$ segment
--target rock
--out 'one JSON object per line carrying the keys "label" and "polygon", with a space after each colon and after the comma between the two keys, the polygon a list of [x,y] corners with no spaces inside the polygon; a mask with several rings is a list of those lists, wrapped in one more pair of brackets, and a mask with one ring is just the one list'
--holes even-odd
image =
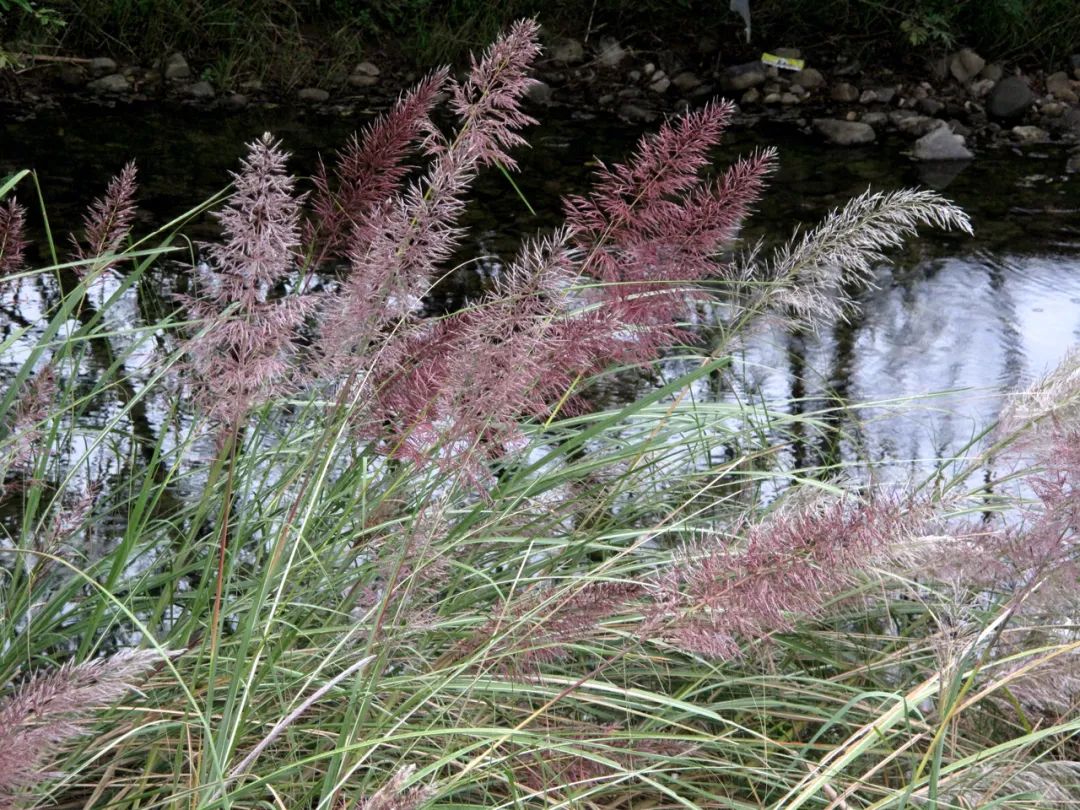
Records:
{"label": "rock", "polygon": [[72,89],[80,88],[86,83],[86,77],[84,72],[78,65],[62,65],[57,72],[56,77],[60,84],[67,88]]}
{"label": "rock", "polygon": [[983,78],[972,81],[969,86],[968,90],[971,96],[978,99],[986,97],[991,91],[996,84],[995,80],[988,78]]}
{"label": "rock", "polygon": [[868,112],[861,116],[861,121],[873,127],[879,127],[885,124],[888,120],[888,115],[883,112]]}
{"label": "rock", "polygon": [[1068,159],[1066,164],[1065,171],[1071,174],[1080,173],[1080,152],[1073,152]]}
{"label": "rock", "polygon": [[618,96],[621,98],[640,98],[642,94],[641,89],[635,86],[631,86],[622,89],[618,91]]}
{"label": "rock", "polygon": [[191,75],[191,70],[183,54],[179,52],[174,52],[168,56],[164,64],[163,72],[166,80],[173,81],[188,79]]}
{"label": "rock", "polygon": [[602,107],[607,107],[612,104],[615,100],[616,96],[610,93],[606,93],[601,95],[597,100],[598,105]]}
{"label": "rock", "polygon": [[1067,74],[1063,71],[1059,71],[1047,77],[1045,82],[1047,91],[1049,93],[1059,100],[1071,103],[1076,103],[1080,102],[1080,98],[1072,87],[1072,83]]}
{"label": "rock", "polygon": [[840,82],[833,86],[830,92],[830,96],[833,101],[844,103],[851,103],[857,101],[860,97],[859,90],[852,84],[845,82]]}
{"label": "rock", "polygon": [[1080,54],[1073,54],[1069,60],[1070,65],[1074,78],[1080,80]]}
{"label": "rock", "polygon": [[965,48],[951,56],[949,60],[949,71],[958,82],[965,84],[977,75],[986,65],[986,61],[970,48]]}
{"label": "rock", "polygon": [[699,87],[702,83],[701,79],[695,74],[689,71],[684,71],[679,73],[672,79],[672,83],[680,93],[688,93]]}
{"label": "rock", "polygon": [[1058,118],[1062,116],[1068,108],[1063,102],[1055,101],[1051,101],[1043,104],[1040,108],[1042,115],[1048,118]]}
{"label": "rock", "polygon": [[726,90],[739,92],[764,83],[766,79],[766,75],[760,60],[726,68],[721,77],[721,84]]}
{"label": "rock", "polygon": [[118,73],[113,73],[90,82],[86,87],[94,93],[127,93],[130,89],[130,83],[127,77]]}
{"label": "rock", "polygon": [[645,76],[651,77],[656,71],[656,65],[651,62],[644,64],[643,71]]}
{"label": "rock", "polygon": [[1007,77],[997,83],[988,96],[987,111],[991,116],[1002,119],[1009,119],[1021,117],[1034,103],[1034,95],[1024,80],[1018,77]]}
{"label": "rock", "polygon": [[921,137],[935,129],[946,126],[944,121],[926,116],[920,115],[914,115],[898,120],[893,120],[899,131],[907,135],[917,137]]}
{"label": "rock", "polygon": [[354,73],[349,76],[348,81],[349,85],[356,88],[365,88],[374,86],[379,81],[378,77],[370,75],[358,73]]}
{"label": "rock", "polygon": [[243,81],[239,86],[240,90],[246,93],[258,93],[263,91],[263,83],[259,78]]}
{"label": "rock", "polygon": [[974,157],[973,153],[965,147],[963,136],[955,134],[946,126],[940,126],[933,129],[914,143],[914,155],[918,160],[927,161],[950,160],[968,160]]}
{"label": "rock", "polygon": [[310,88],[304,88],[298,91],[297,97],[300,101],[318,103],[322,103],[328,101],[330,97],[329,91],[319,88],[308,87]]}
{"label": "rock", "polygon": [[628,80],[635,83],[641,80],[642,76],[641,71],[635,69],[630,71],[627,75]]}
{"label": "rock", "polygon": [[106,57],[98,57],[90,60],[88,67],[92,76],[97,77],[103,77],[109,74],[113,74],[117,72],[117,64],[113,59]]}
{"label": "rock", "polygon": [[879,103],[888,104],[892,101],[896,94],[895,88],[889,87],[880,87],[882,88],[869,89],[863,92],[859,98],[860,103],[865,104]]}
{"label": "rock", "polygon": [[821,72],[814,68],[806,68],[794,75],[793,82],[796,85],[806,89],[815,89],[824,86],[825,82],[825,78]]}
{"label": "rock", "polygon": [[249,101],[247,96],[240,93],[232,93],[226,99],[225,103],[228,108],[238,110],[242,109],[248,106]]}
{"label": "rock", "polygon": [[1011,132],[1015,139],[1024,144],[1039,143],[1045,142],[1049,140],[1049,134],[1044,130],[1038,127],[1032,126],[1016,126],[1012,128]]}
{"label": "rock", "polygon": [[779,92],[772,92],[766,94],[763,100],[763,104],[769,105],[780,104],[782,97]]}
{"label": "rock", "polygon": [[656,79],[650,83],[649,90],[658,94],[665,94],[673,82],[664,75],[660,75],[660,78]]}
{"label": "rock", "polygon": [[617,68],[628,56],[627,52],[615,38],[605,38],[601,40],[599,51],[597,55],[597,61],[601,66],[611,69]]}
{"label": "rock", "polygon": [[653,123],[658,117],[656,111],[630,103],[622,105],[619,109],[618,115],[625,120],[632,123]]}
{"label": "rock", "polygon": [[761,100],[762,96],[760,90],[756,88],[751,88],[744,93],[740,99],[740,103],[745,105],[756,104]]}
{"label": "rock", "polygon": [[369,61],[363,61],[356,65],[352,72],[353,75],[362,75],[374,77],[380,76],[381,72],[379,68],[376,65]]}
{"label": "rock", "polygon": [[531,103],[541,106],[551,106],[553,95],[553,89],[547,84],[541,81],[536,81],[527,91],[526,96]]}
{"label": "rock", "polygon": [[979,77],[985,79],[989,79],[995,82],[999,81],[1004,76],[1004,69],[1000,64],[994,63],[989,63],[979,73]]}
{"label": "rock", "polygon": [[199,81],[185,88],[186,95],[194,99],[201,100],[208,100],[215,98],[215,91],[212,85],[207,81]]}
{"label": "rock", "polygon": [[853,145],[874,142],[876,135],[871,126],[865,123],[838,120],[834,119],[814,119],[813,127],[831,143],[838,145]]}
{"label": "rock", "polygon": [[919,110],[929,116],[934,116],[938,114],[944,109],[945,105],[940,101],[930,97],[919,99],[916,106]]}
{"label": "rock", "polygon": [[570,38],[563,38],[555,42],[548,48],[549,58],[557,64],[566,65],[581,63],[585,57],[585,52],[584,47],[580,41]]}
{"label": "rock", "polygon": [[799,96],[789,92],[781,94],[780,101],[781,104],[787,106],[799,104],[801,100],[800,100]]}

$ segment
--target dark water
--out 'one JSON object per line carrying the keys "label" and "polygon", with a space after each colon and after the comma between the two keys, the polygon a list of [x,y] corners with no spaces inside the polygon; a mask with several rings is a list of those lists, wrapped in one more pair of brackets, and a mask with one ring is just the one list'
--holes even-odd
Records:
{"label": "dark water", "polygon": [[[774,127],[739,128],[718,153],[719,164],[764,144],[780,147],[781,169],[744,233],[749,239],[783,240],[796,225],[814,223],[831,209],[863,191],[928,185],[940,189],[971,213],[976,238],[929,232],[879,269],[878,288],[863,295],[861,312],[850,322],[801,336],[763,326],[746,345],[742,366],[746,390],[771,402],[803,397],[809,404],[875,401],[883,404],[861,413],[867,421],[839,452],[869,460],[938,458],[958,452],[999,411],[1003,398],[1053,367],[1080,335],[1080,175],[1065,175],[1065,151],[1047,148],[986,153],[970,164],[928,170],[904,156],[902,140],[846,150],[825,146],[792,128]],[[157,226],[222,188],[248,142],[266,130],[275,133],[294,155],[293,170],[308,173],[319,153],[328,156],[365,118],[302,117],[286,109],[254,110],[239,114],[156,109],[137,111],[81,107],[43,113],[31,121],[6,123],[0,134],[0,175],[25,167],[38,170],[55,233],[76,229],[83,206],[129,158],[140,168],[141,231]],[[529,134],[533,149],[520,154],[519,190],[539,214],[533,215],[509,182],[495,171],[481,179],[468,211],[469,240],[465,254],[491,257],[458,269],[446,294],[452,299],[479,287],[486,267],[512,255],[521,236],[556,222],[560,195],[587,189],[593,156],[609,161],[625,158],[641,130],[616,120],[557,112]],[[889,403],[935,392],[953,392],[900,407]],[[213,232],[206,217],[192,229],[195,237]],[[0,364],[7,369],[22,359],[13,353]]]}

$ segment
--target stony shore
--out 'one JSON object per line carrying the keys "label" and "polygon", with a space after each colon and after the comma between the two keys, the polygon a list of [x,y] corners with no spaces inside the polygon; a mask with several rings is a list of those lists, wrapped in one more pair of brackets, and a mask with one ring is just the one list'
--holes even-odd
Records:
{"label": "stony shore", "polygon": [[[1080,173],[1080,53],[1048,72],[1023,72],[1012,66],[989,61],[968,48],[928,62],[920,73],[866,68],[844,57],[816,60],[791,47],[771,50],[776,56],[806,60],[802,70],[784,70],[758,61],[726,64],[703,53],[689,59],[670,52],[639,52],[610,37],[588,45],[569,38],[549,42],[530,98],[536,107],[561,106],[584,118],[604,111],[645,126],[672,112],[720,95],[738,102],[737,126],[751,126],[762,120],[785,122],[837,148],[874,143],[887,133],[897,133],[910,143],[909,154],[917,161],[975,160],[983,150],[1057,143],[1072,149],[1068,170]],[[107,105],[169,103],[227,112],[250,107],[292,105],[315,114],[354,116],[385,108],[416,75],[366,61],[324,87],[306,87],[285,91],[246,80],[225,88],[194,72],[183,55],[176,52],[156,66],[122,65],[107,57],[62,60],[37,66],[8,86],[5,115],[23,117],[71,99]]]}

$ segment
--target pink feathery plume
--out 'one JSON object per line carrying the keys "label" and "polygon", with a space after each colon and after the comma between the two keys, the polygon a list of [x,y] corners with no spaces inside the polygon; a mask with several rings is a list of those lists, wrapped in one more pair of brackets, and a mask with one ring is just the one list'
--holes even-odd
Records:
{"label": "pink feathery plume", "polygon": [[24,233],[26,212],[24,207],[19,204],[13,196],[6,204],[0,207],[0,279],[20,271],[24,264],[24,256],[27,243]]}
{"label": "pink feathery plume", "polygon": [[462,230],[456,225],[464,206],[463,196],[482,165],[500,160],[507,168],[515,165],[505,150],[524,141],[515,131],[533,121],[518,109],[531,83],[525,72],[538,53],[538,25],[524,20],[498,39],[474,65],[469,78],[463,84],[451,83],[452,106],[461,124],[451,139],[431,133],[424,146],[435,157],[426,174],[399,195],[374,208],[354,231],[355,238],[349,252],[350,271],[339,297],[326,316],[321,341],[323,354],[331,365],[361,360],[387,324],[397,323],[416,311],[440,267],[459,244]]}
{"label": "pink feathery plume", "polygon": [[267,133],[251,145],[241,171],[234,174],[235,190],[225,208],[216,214],[222,226],[225,240],[208,248],[209,265],[199,270],[197,294],[184,298],[194,316],[208,322],[204,331],[190,341],[189,351],[201,385],[200,399],[212,417],[227,421],[237,419],[253,407],[288,387],[294,364],[296,332],[310,310],[310,301],[297,295],[278,296],[278,288],[288,283],[298,258],[300,201],[293,193],[295,179],[285,171],[287,156]]}
{"label": "pink feathery plume", "polygon": [[[345,257],[355,229],[362,226],[372,209],[393,195],[409,168],[405,161],[416,140],[430,138],[435,130],[429,114],[447,79],[448,70],[442,69],[424,78],[408,93],[401,97],[390,111],[365,128],[359,138],[354,134],[343,149],[337,153],[332,179],[326,166],[320,161],[313,179],[315,188],[312,198],[312,218],[305,223],[305,242],[312,247],[316,266],[327,257]],[[365,234],[355,237],[366,242]]]}
{"label": "pink feathery plume", "polygon": [[12,808],[21,795],[52,775],[43,768],[59,748],[87,731],[87,723],[95,709],[114,703],[135,686],[160,656],[155,651],[141,650],[121,653],[109,657],[80,664],[68,664],[51,673],[34,675],[13,694],[0,704],[0,808]]}
{"label": "pink feathery plume", "polygon": [[738,162],[713,183],[702,182],[698,172],[708,164],[708,154],[728,124],[733,108],[729,103],[713,104],[664,124],[657,133],[643,137],[631,161],[599,172],[595,192],[566,199],[567,222],[574,230],[577,243],[586,254],[583,271],[605,283],[595,296],[634,337],[622,360],[652,360],[658,348],[684,337],[673,323],[700,290],[690,286],[722,272],[717,256],[732,241],[743,219],[760,196],[766,175],[775,167],[775,152],[770,149]]}
{"label": "pink feathery plume", "polygon": [[380,363],[371,428],[385,433],[385,425],[392,425],[390,439],[392,453],[419,461],[439,449],[445,462],[460,463],[483,445],[486,453],[498,456],[519,435],[518,420],[523,416],[543,419],[580,376],[593,370],[604,361],[606,344],[598,345],[586,329],[575,334],[569,296],[577,264],[576,252],[568,245],[568,233],[562,230],[549,239],[530,243],[483,301],[410,334],[402,356],[395,357],[392,365]]}
{"label": "pink feathery plume", "polygon": [[919,521],[919,510],[881,501],[856,505],[840,500],[776,515],[770,521],[751,527],[744,540],[725,543],[718,536],[690,545],[658,581],[645,630],[648,636],[663,638],[673,645],[692,652],[720,658],[738,656],[743,642],[791,629],[796,620],[815,616],[829,598],[849,584],[855,573],[866,568],[876,553],[909,536]]}
{"label": "pink feathery plume", "polygon": [[15,405],[13,422],[7,440],[0,447],[0,469],[25,470],[32,466],[39,451],[43,435],[42,426],[50,414],[57,389],[57,382],[53,366],[47,365],[24,386]]}
{"label": "pink feathery plume", "polygon": [[121,172],[110,181],[103,196],[95,200],[84,218],[84,239],[82,243],[72,237],[76,256],[81,259],[92,259],[116,252],[129,233],[135,212],[134,198],[137,188],[136,179],[137,169],[133,161],[125,165]]}

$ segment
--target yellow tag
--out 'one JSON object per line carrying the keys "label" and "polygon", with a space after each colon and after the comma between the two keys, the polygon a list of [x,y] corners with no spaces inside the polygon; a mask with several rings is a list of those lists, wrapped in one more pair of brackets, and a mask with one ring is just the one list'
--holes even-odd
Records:
{"label": "yellow tag", "polygon": [[805,60],[801,59],[789,58],[783,57],[768,53],[763,53],[761,57],[761,62],[781,69],[796,71],[801,71],[805,66]]}

